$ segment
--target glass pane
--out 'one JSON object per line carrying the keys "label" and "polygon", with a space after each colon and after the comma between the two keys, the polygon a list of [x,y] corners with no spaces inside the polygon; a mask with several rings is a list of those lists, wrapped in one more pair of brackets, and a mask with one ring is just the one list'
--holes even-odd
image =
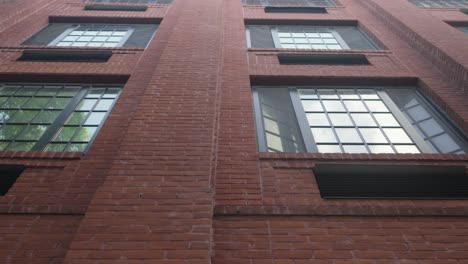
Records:
{"label": "glass pane", "polygon": [[97,127],[82,127],[78,132],[73,139],[73,141],[86,141],[86,142],[91,140],[94,134],[97,130]]}
{"label": "glass pane", "polygon": [[114,101],[115,100],[109,99],[101,99],[95,108],[94,111],[106,111],[110,109]]}
{"label": "glass pane", "polygon": [[388,108],[387,108],[383,102],[379,101],[365,101],[366,104],[370,111],[375,112],[389,112]]}
{"label": "glass pane", "polygon": [[354,126],[352,122],[350,116],[349,118],[348,114],[329,114],[330,119],[333,125],[336,126]]}
{"label": "glass pane", "polygon": [[318,152],[323,153],[342,153],[341,149],[340,149],[339,145],[317,145],[318,151]]}
{"label": "glass pane", "polygon": [[27,140],[39,140],[44,133],[48,127],[49,126],[34,125],[30,125],[24,130],[18,138],[18,139]]}
{"label": "glass pane", "polygon": [[440,150],[443,153],[448,153],[452,152],[456,150],[460,150],[460,147],[447,133],[443,134],[433,138],[432,141]]}
{"label": "glass pane", "polygon": [[334,100],[333,101],[325,100],[326,101],[322,101],[326,110],[329,112],[346,112],[346,111],[343,105],[340,101]]}
{"label": "glass pane", "polygon": [[36,94],[36,96],[53,96],[58,92],[60,91],[61,86],[47,86],[44,88],[39,90]]}
{"label": "glass pane", "polygon": [[122,90],[119,88],[109,88],[104,95],[103,98],[116,98],[120,92]]}
{"label": "glass pane", "polygon": [[8,150],[21,151],[30,151],[35,144],[35,142],[13,142],[8,146]]}
{"label": "glass pane", "polygon": [[420,153],[420,152],[416,146],[412,145],[396,145],[394,146],[396,149],[398,154],[399,153],[401,154],[406,153]]}
{"label": "glass pane", "polygon": [[14,109],[22,107],[28,100],[30,98],[26,97],[11,97],[9,100],[2,105],[2,108],[14,108]]}
{"label": "glass pane", "polygon": [[310,126],[330,126],[330,124],[326,116],[326,114],[321,114],[319,113],[315,114],[307,113],[306,115]]}
{"label": "glass pane", "polygon": [[16,92],[15,95],[26,96],[31,96],[35,94],[41,87],[39,86],[25,86]]}
{"label": "glass pane", "polygon": [[383,129],[389,140],[393,143],[413,143],[413,142],[406,133],[403,129],[399,128],[385,128]]}
{"label": "glass pane", "polygon": [[35,97],[37,98],[32,98],[22,107],[24,108],[37,109],[41,109],[45,107],[50,100],[50,98],[45,97]]}
{"label": "glass pane", "polygon": [[71,97],[75,96],[78,91],[79,91],[81,87],[66,87],[59,92],[58,96]]}
{"label": "glass pane", "polygon": [[53,123],[61,112],[59,111],[49,111],[45,110],[41,112],[37,116],[33,121],[33,123],[49,124]]}
{"label": "glass pane", "polygon": [[67,147],[66,151],[73,152],[81,152],[85,150],[87,146],[87,144],[71,144]]}
{"label": "glass pane", "polygon": [[47,106],[48,109],[63,109],[67,106],[71,99],[72,98],[55,98],[51,100]]}
{"label": "glass pane", "polygon": [[366,150],[365,146],[359,145],[343,145],[344,151],[346,153],[368,153],[367,148]]}
{"label": "glass pane", "polygon": [[316,90],[310,89],[300,89],[302,90],[298,90],[300,98],[303,99],[318,99],[318,97],[315,91]]}
{"label": "glass pane", "polygon": [[11,140],[15,139],[18,134],[22,132],[22,130],[27,126],[25,125],[5,125],[0,128],[0,139],[5,140]]}
{"label": "glass pane", "polygon": [[302,100],[302,104],[305,111],[308,112],[322,112],[324,111],[320,102],[321,101],[315,100]]}
{"label": "glass pane", "polygon": [[5,86],[0,89],[0,95],[13,95],[19,87],[20,86]]}
{"label": "glass pane", "polygon": [[2,150],[2,151],[8,148],[6,147],[11,143],[7,142],[0,142],[0,150]]}
{"label": "glass pane", "polygon": [[0,97],[0,106],[9,99],[8,98],[8,97]]}
{"label": "glass pane", "polygon": [[74,112],[68,119],[66,122],[67,125],[78,125],[82,124],[82,123],[86,118],[89,113],[90,112]]}
{"label": "glass pane", "polygon": [[17,111],[15,110],[0,110],[0,122],[7,122]]}
{"label": "glass pane", "polygon": [[360,95],[362,99],[380,99],[378,95],[376,94],[375,90],[369,89],[359,89],[358,92]]}
{"label": "glass pane", "polygon": [[86,98],[100,98],[103,93],[104,93],[105,89],[106,88],[92,88],[88,93],[86,96]]}
{"label": "glass pane", "polygon": [[387,153],[394,153],[393,149],[388,145],[370,145],[368,146],[370,149],[372,154]]}
{"label": "glass pane", "polygon": [[318,89],[317,92],[321,99],[339,99],[339,98],[334,89]]}
{"label": "glass pane", "polygon": [[62,127],[59,132],[55,137],[53,140],[54,141],[70,141],[73,136],[78,128],[76,127]]}
{"label": "glass pane", "polygon": [[432,118],[427,120],[426,120],[419,123],[419,127],[423,130],[426,135],[430,137],[444,132],[443,128]]}
{"label": "glass pane", "polygon": [[397,120],[396,120],[392,114],[374,114],[375,119],[376,119],[380,126],[385,127],[399,127],[400,125]]}
{"label": "glass pane", "polygon": [[329,128],[311,128],[311,129],[315,142],[320,143],[337,143],[337,140],[334,134],[333,129]]}
{"label": "glass pane", "polygon": [[388,143],[388,142],[382,132],[377,128],[360,128],[359,130],[364,139],[367,143]]}
{"label": "glass pane", "polygon": [[35,111],[31,110],[32,111],[26,110],[20,110],[7,122],[12,123],[27,123],[31,122],[34,117],[39,113],[39,111]]}
{"label": "glass pane", "polygon": [[362,102],[363,101],[351,101],[345,100],[344,103],[349,112],[368,112],[367,108],[366,108]]}
{"label": "glass pane", "polygon": [[351,114],[352,117],[357,126],[371,126],[369,127],[377,126],[371,115],[372,114]]}
{"label": "glass pane", "polygon": [[337,91],[339,92],[338,93],[342,99],[360,99],[359,97],[353,89],[341,89]]}
{"label": "glass pane", "polygon": [[57,143],[52,143],[47,145],[46,151],[56,152],[60,152],[64,151],[65,148],[67,144]]}
{"label": "glass pane", "polygon": [[[272,133],[278,135],[280,134],[278,123],[270,119],[266,118],[264,118],[264,128],[266,132]],[[90,120],[88,119],[86,123],[86,125],[99,125],[101,121],[97,120]],[[101,114],[102,116],[102,120],[104,117],[104,113],[93,113],[96,114]],[[99,119],[99,117],[96,118]]]}
{"label": "glass pane", "polygon": [[414,107],[407,110],[407,112],[411,117],[413,120],[417,122],[431,117],[429,113],[421,106],[420,105],[415,107]]}
{"label": "glass pane", "polygon": [[92,110],[93,106],[95,105],[98,100],[92,99],[83,99],[76,108],[77,110],[88,111]]}
{"label": "glass pane", "polygon": [[337,134],[340,141],[340,142],[345,143],[362,143],[362,140],[359,135],[356,129],[354,128],[336,128],[335,130]]}

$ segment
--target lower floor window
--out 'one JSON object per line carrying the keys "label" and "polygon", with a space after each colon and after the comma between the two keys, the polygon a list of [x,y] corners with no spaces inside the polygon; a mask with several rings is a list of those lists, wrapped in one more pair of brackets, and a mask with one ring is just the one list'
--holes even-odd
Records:
{"label": "lower floor window", "polygon": [[467,139],[462,133],[458,133],[415,89],[407,88],[375,88],[363,87],[359,88],[343,87],[320,88],[308,87],[257,87],[253,89],[256,112],[256,118],[260,151],[283,152],[357,153],[443,153],[462,154],[467,151]]}
{"label": "lower floor window", "polygon": [[119,85],[84,85],[62,84],[0,84],[0,150],[25,151],[67,151],[78,152],[85,151],[99,130],[123,87]]}

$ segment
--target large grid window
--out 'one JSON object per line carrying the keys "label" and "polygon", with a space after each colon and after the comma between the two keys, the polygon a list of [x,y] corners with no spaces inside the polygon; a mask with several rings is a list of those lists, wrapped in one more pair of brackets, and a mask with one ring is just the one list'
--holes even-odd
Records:
{"label": "large grid window", "polygon": [[169,4],[173,1],[171,0],[83,0],[83,2],[93,3],[108,4]]}
{"label": "large grid window", "polygon": [[334,6],[334,2],[331,0],[243,0],[243,5],[250,5],[271,6],[291,6],[312,7],[319,7]]}
{"label": "large grid window", "polygon": [[328,28],[320,27],[279,27],[274,30],[274,38],[276,47],[281,48],[306,49],[326,49],[331,50],[350,49],[346,44],[341,38],[337,32]]}
{"label": "large grid window", "polygon": [[85,151],[89,144],[93,139],[110,111],[122,88],[121,86],[75,85],[14,84],[0,84],[0,150],[29,151]]}
{"label": "large grid window", "polygon": [[129,37],[134,30],[129,26],[117,25],[84,24],[67,30],[48,45],[51,46],[61,46],[84,47],[121,47]]}
{"label": "large grid window", "polygon": [[[254,99],[256,110],[256,119],[259,138],[259,147],[261,151],[284,152],[303,152],[303,148],[309,152],[332,153],[440,153],[463,154],[468,150],[466,137],[460,133],[456,133],[454,129],[430,106],[428,102],[413,89],[356,88],[268,88],[263,87],[254,89]],[[277,100],[281,93],[284,98]]]}
{"label": "large grid window", "polygon": [[468,7],[468,0],[408,0],[412,3],[418,6],[423,7],[440,7],[444,8],[445,7]]}

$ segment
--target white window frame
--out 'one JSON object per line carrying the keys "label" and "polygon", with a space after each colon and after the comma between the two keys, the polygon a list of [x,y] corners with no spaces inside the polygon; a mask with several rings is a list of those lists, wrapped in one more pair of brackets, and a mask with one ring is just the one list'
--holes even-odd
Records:
{"label": "white window frame", "polygon": [[[278,27],[273,27],[271,28],[271,32],[273,39],[275,47],[276,48],[282,49],[282,48],[279,37],[278,32],[280,28],[288,28],[293,27],[299,29],[305,30],[310,29],[316,31],[316,29],[327,29],[333,36],[335,38],[342,48],[341,50],[349,50],[350,48],[340,35],[334,28],[335,27],[329,27],[307,26],[276,26]],[[331,49],[327,49],[325,50],[336,51],[332,49]],[[310,48],[312,49],[307,49],[310,50],[318,50],[316,49]]]}

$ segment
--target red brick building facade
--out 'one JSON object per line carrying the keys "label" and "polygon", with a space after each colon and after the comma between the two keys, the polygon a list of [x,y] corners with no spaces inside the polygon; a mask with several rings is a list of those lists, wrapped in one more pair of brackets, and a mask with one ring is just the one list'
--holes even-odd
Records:
{"label": "red brick building facade", "polygon": [[[135,1],[129,4],[113,3],[117,1],[41,0],[0,0],[0,81],[5,101],[36,98],[51,84],[68,89],[64,84],[74,84],[83,96],[78,106],[71,106],[74,99],[56,94],[51,100],[64,99],[72,114],[83,113],[86,100],[114,100],[111,112],[95,106],[88,112],[102,118],[92,127],[90,119],[74,127],[59,108],[44,106],[39,112],[56,110],[57,118],[47,126],[41,139],[30,141],[21,133],[9,139],[6,128],[38,125],[32,119],[21,126],[4,121],[1,128],[0,177],[10,174],[10,168],[21,173],[0,200],[0,263],[142,263],[291,264],[316,263],[468,263],[468,201],[458,197],[454,199],[418,197],[392,197],[326,199],[317,183],[316,164],[340,166],[357,164],[390,168],[401,165],[417,170],[428,165],[444,168],[462,168],[461,177],[466,179],[468,156],[465,152],[380,154],[354,153],[326,153],[319,151],[269,152],[258,146],[260,135],[252,88],[269,86],[414,87],[464,139],[468,130],[468,35],[462,31],[468,24],[468,15],[462,12],[463,0],[433,0],[439,3],[452,2],[460,6],[421,7],[406,0],[335,0],[323,9],[265,11],[265,5],[232,0]],[[252,29],[246,35],[246,26],[267,26],[354,27],[364,34],[376,49],[344,49],[339,51],[247,46],[254,38]],[[310,61],[303,63],[280,63],[279,55],[304,57],[331,53],[339,63]],[[71,137],[59,142],[58,136],[66,128],[94,130],[93,138],[83,141]],[[86,24],[127,25],[112,28],[114,40],[93,41],[107,28],[93,29]],[[131,25],[158,25],[153,37],[146,42],[135,37],[139,28]],[[50,36],[54,41],[44,40],[48,24],[68,24],[70,29]],[[343,63],[342,53],[360,55],[367,63]],[[91,84],[108,90],[97,99],[92,99]],[[88,41],[108,48],[83,47],[76,33]],[[19,93],[31,83],[36,94],[29,97]],[[115,85],[122,85],[118,100],[108,94]],[[24,106],[12,110],[4,105],[1,111],[34,111]],[[99,51],[95,53],[72,53],[75,51]],[[35,147],[21,149],[28,142]],[[131,40],[139,45],[125,46]],[[8,89],[19,89],[12,95]]]}

